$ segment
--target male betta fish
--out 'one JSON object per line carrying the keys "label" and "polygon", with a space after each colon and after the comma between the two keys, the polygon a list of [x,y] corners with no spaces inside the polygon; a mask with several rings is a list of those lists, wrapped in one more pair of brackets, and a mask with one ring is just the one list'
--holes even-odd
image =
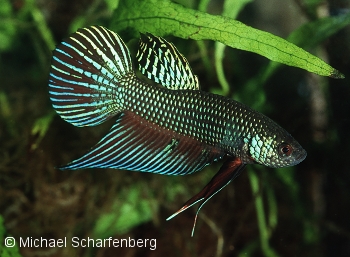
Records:
{"label": "male betta fish", "polygon": [[112,168],[171,175],[187,175],[200,170],[215,161],[225,158],[223,165],[215,176],[200,192],[185,203],[182,208],[167,219],[170,219],[198,202],[203,201],[198,209],[195,220],[201,207],[214,195],[239,175],[247,164],[259,164],[274,168],[296,165],[305,159],[307,153],[292,136],[268,117],[232,99],[200,90],[198,80],[192,71],[185,57],[176,49],[174,45],[159,37],[141,34],[140,44],[137,59],[141,73],[157,83],[149,84],[141,80],[136,76],[128,48],[117,34],[103,27],[94,26],[80,29],[65,40],[54,50],[49,78],[49,92],[53,107],[64,120],[78,127],[97,125],[116,115],[116,122],[107,135],[103,138],[85,155],[59,168],[63,170],[70,170],[90,168]]}

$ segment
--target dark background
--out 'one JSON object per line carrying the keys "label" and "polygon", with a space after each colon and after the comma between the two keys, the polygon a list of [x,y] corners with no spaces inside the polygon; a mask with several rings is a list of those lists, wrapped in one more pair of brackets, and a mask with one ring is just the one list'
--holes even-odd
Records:
{"label": "dark background", "polygon": [[[282,256],[350,256],[350,179],[348,163],[350,156],[350,84],[350,27],[343,29],[316,48],[308,49],[345,74],[346,79],[338,80],[321,77],[296,68],[283,66],[265,83],[251,93],[244,85],[270,62],[257,55],[227,48],[225,52],[224,70],[231,87],[228,97],[238,98],[249,105],[262,94],[266,98],[265,105],[257,108],[273,119],[293,135],[308,152],[306,160],[295,167],[276,170],[254,166],[248,169],[259,177],[259,194],[253,194],[247,171],[210,200],[203,208],[199,216],[194,237],[190,235],[196,208],[192,208],[169,221],[164,220],[206,184],[219,168],[221,163],[215,164],[194,175],[176,177],[106,169],[60,171],[54,167],[66,163],[82,155],[101,138],[113,124],[113,119],[99,127],[85,128],[73,127],[54,114],[49,100],[47,81],[53,44],[60,42],[75,27],[99,24],[107,26],[112,13],[104,1],[33,1],[31,5],[24,1],[7,1],[10,11],[1,11],[3,16],[0,61],[0,211],[8,235],[16,237],[59,238],[77,236],[81,238],[94,237],[157,239],[156,251],[148,248],[20,248],[22,256],[259,256],[278,254]],[[239,16],[239,20],[249,25],[285,38],[300,25],[321,16],[338,15],[349,11],[350,1],[323,1],[312,9],[304,7],[307,1],[258,0],[247,5]],[[196,42],[168,37],[188,59],[204,90],[209,91],[218,90],[219,86],[214,67],[214,42],[205,42],[210,62],[209,70],[203,64]],[[262,250],[255,199],[262,196],[269,235],[269,249],[274,249],[273,253]],[[54,42],[42,35],[40,17],[45,20]],[[222,1],[212,1],[207,9],[216,14],[221,12]],[[131,52],[137,51],[135,41],[130,44]],[[199,4],[194,1],[188,5],[194,8]]]}

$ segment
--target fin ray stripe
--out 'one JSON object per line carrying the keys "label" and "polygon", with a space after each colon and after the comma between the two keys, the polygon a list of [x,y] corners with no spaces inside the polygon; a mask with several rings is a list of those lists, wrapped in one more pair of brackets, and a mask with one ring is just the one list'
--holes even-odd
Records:
{"label": "fin ray stripe", "polygon": [[185,89],[199,90],[199,84],[196,74],[195,76],[187,60],[176,48],[173,44],[168,42],[163,38],[154,36],[150,34],[141,34],[141,38],[139,44],[139,48],[137,54],[137,59],[141,73],[150,79],[172,90]]}
{"label": "fin ray stripe", "polygon": [[134,73],[129,51],[124,43],[117,34],[105,28],[92,26],[84,29],[80,29],[65,40],[54,50],[49,78],[50,96],[53,106],[62,118],[76,126],[93,126],[101,123],[113,116],[123,111],[124,95],[124,86],[138,81]]}
{"label": "fin ray stripe", "polygon": [[192,173],[202,168],[216,159],[223,157],[224,153],[215,148],[188,137],[182,136],[172,131],[167,130],[147,121],[134,113],[126,111],[120,115],[116,123],[111,129],[109,133],[86,154],[82,157],[60,168],[63,169],[100,168],[113,168],[148,172],[171,175],[183,175]]}

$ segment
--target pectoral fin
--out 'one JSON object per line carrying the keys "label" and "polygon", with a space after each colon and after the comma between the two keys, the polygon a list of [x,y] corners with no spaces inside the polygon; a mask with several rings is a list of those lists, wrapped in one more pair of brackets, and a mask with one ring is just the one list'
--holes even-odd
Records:
{"label": "pectoral fin", "polygon": [[245,166],[239,158],[233,158],[226,160],[216,175],[212,179],[201,191],[186,202],[179,210],[166,219],[169,220],[192,206],[198,202],[203,201],[198,208],[195,218],[191,236],[193,236],[197,218],[199,212],[201,208],[211,197],[217,193],[227,185],[238,176],[239,176]]}

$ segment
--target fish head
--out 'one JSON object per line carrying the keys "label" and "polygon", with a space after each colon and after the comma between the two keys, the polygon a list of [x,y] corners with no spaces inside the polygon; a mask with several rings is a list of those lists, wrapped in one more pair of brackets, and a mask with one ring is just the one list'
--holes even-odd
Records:
{"label": "fish head", "polygon": [[[273,133],[266,133],[264,130],[259,133],[257,133],[248,140],[245,146],[246,150],[245,154],[247,155],[250,160],[256,163],[273,168],[287,167],[296,165],[303,161],[306,158],[307,154],[301,145],[286,131],[282,128],[275,124],[274,125]],[[271,132],[271,125],[269,128],[269,132]]]}

